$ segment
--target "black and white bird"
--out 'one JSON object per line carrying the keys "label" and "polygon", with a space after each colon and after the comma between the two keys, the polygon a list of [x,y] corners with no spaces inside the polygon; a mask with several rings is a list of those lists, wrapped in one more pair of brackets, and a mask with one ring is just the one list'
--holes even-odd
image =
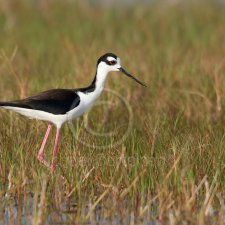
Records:
{"label": "black and white bird", "polygon": [[[121,66],[119,57],[112,53],[106,53],[98,59],[97,64],[96,74],[92,82],[89,86],[83,88],[73,89],[53,89],[42,92],[37,95],[20,100],[4,102],[0,102],[0,107],[6,109],[11,110],[23,115],[32,119],[36,119],[45,121],[49,122],[47,130],[40,149],[37,157],[39,161],[50,168],[53,173],[56,168],[56,157],[57,153],[60,134],[60,130],[63,124],[68,121],[72,120],[80,116],[90,109],[102,92],[104,87],[105,81],[107,76],[110,71],[119,71],[131,78],[140,84],[144,86],[146,85],[144,84],[129,73],[124,69]],[[53,124],[57,127],[52,159],[51,165],[50,166],[44,158],[44,149],[50,132]]]}

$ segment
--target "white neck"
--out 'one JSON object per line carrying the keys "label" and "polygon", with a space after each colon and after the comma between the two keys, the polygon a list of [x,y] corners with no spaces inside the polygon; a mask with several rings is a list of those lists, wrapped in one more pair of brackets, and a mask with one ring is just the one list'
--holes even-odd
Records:
{"label": "white neck", "polygon": [[100,63],[97,68],[96,79],[95,84],[95,88],[98,89],[103,90],[105,82],[106,79],[109,71],[108,67],[107,67],[102,63]]}

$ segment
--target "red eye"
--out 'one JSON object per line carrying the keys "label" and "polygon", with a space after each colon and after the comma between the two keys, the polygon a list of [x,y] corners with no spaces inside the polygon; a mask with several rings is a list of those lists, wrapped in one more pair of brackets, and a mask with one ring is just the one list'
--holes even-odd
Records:
{"label": "red eye", "polygon": [[114,65],[118,62],[115,60],[111,60],[113,61],[109,61],[110,66],[111,65]]}

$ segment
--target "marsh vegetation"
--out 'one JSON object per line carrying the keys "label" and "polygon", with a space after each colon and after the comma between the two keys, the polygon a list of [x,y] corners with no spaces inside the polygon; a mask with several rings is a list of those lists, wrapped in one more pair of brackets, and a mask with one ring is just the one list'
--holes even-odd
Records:
{"label": "marsh vegetation", "polygon": [[[0,14],[1,33],[0,38],[0,100],[18,99],[52,88],[66,88],[81,87],[90,83],[94,76],[96,59],[105,52],[114,52],[121,57],[123,66],[146,83],[149,88],[143,88],[122,75],[114,72],[110,75],[106,85],[110,91],[104,93],[97,104],[86,117],[77,120],[63,127],[58,160],[59,167],[54,175],[40,164],[36,158],[47,124],[43,122],[31,121],[19,115],[1,110],[0,117],[0,224],[54,224],[58,223],[77,224],[197,224],[224,224],[225,170],[225,43],[225,6],[210,2],[171,4],[136,5],[127,7],[103,8],[83,3],[48,1],[44,4],[36,5],[28,1],[4,6]],[[51,158],[53,143],[49,142],[46,151],[47,160]],[[129,127],[129,135],[123,137]]]}

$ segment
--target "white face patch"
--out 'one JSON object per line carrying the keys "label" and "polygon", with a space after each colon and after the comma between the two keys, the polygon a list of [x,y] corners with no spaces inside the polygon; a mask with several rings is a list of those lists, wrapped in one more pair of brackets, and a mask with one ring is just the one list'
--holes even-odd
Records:
{"label": "white face patch", "polygon": [[107,57],[107,61],[112,61],[117,60],[113,57],[109,56]]}

